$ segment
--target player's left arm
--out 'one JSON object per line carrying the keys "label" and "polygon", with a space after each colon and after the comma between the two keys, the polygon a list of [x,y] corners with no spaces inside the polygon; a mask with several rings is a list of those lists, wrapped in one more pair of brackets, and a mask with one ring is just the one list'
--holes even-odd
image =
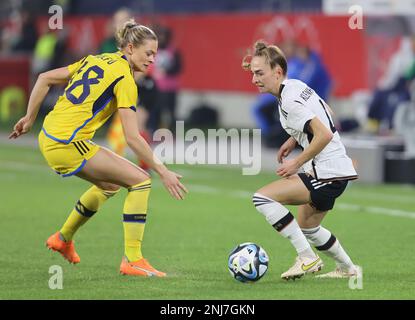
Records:
{"label": "player's left arm", "polygon": [[68,67],[63,67],[44,72],[39,75],[30,95],[27,111],[26,115],[19,120],[15,125],[13,129],[13,132],[9,135],[9,139],[14,139],[18,137],[23,134],[27,133],[31,128],[36,118],[41,105],[47,94],[49,90],[52,85],[63,84],[67,83],[70,78],[71,74]]}
{"label": "player's left arm", "polygon": [[295,174],[302,165],[312,159],[323,150],[332,139],[333,138],[333,134],[316,116],[310,120],[307,130],[313,135],[313,137],[308,147],[303,150],[297,157],[293,159],[287,160],[281,165],[277,171],[277,174],[283,177],[288,177],[291,175]]}
{"label": "player's left arm", "polygon": [[128,145],[137,156],[148,164],[154,171],[158,173],[165,187],[173,197],[179,200],[184,199],[184,195],[187,191],[186,187],[179,181],[182,177],[182,176],[167,169],[167,167],[156,157],[151,148],[141,135],[139,134],[136,116],[134,112],[128,108],[120,108],[118,110],[123,128],[125,139]]}

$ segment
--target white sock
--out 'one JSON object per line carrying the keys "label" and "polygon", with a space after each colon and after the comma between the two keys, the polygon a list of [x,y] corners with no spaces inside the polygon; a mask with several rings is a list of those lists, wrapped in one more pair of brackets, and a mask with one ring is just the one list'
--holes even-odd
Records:
{"label": "white sock", "polygon": [[354,265],[352,261],[339,242],[336,238],[330,231],[320,226],[308,229],[302,229],[302,230],[310,244],[314,245],[317,250],[321,251],[327,255],[335,260],[337,266],[344,270],[349,271]]}
{"label": "white sock", "polygon": [[294,217],[289,210],[279,203],[269,198],[258,193],[255,193],[253,197],[253,202],[257,210],[264,215],[268,223],[272,225],[283,237],[288,238],[300,256],[305,256],[311,258],[316,258],[316,256]]}

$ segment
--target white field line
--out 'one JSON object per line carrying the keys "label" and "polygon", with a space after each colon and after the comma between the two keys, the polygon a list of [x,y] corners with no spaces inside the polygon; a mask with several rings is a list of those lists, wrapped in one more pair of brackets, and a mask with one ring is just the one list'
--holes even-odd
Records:
{"label": "white field line", "polygon": [[[396,194],[392,195],[387,193],[380,193],[367,190],[361,191],[355,190],[351,187],[346,189],[347,197],[351,198],[358,199],[379,200],[390,201],[402,203],[407,203],[414,204],[415,208],[415,200],[413,194]],[[198,180],[209,181],[220,180],[220,170],[218,174],[214,174],[207,172],[198,172],[197,175]],[[187,169],[177,169],[177,172],[181,174],[185,177],[194,175],[194,173]],[[402,186],[402,188],[407,188],[415,191],[415,189],[411,186]],[[240,191],[243,193],[245,191]]]}
{"label": "white field line", "polygon": [[18,171],[29,171],[27,170],[34,171],[32,170],[39,171],[47,171],[52,169],[49,169],[46,163],[44,164],[28,163],[24,162],[12,161],[4,161],[0,160],[0,167],[3,169],[10,169]]}
{"label": "white field line", "polygon": [[415,206],[415,202],[414,195],[409,195],[404,194],[398,195],[390,195],[390,194],[367,191],[366,190],[362,191],[353,190],[351,187],[350,189],[346,189],[347,196],[352,198],[361,199],[380,200],[378,199],[389,201],[411,203]]}
{"label": "white field line", "polygon": [[[383,207],[368,206],[352,204],[348,203],[341,202],[334,205],[337,207],[344,210],[369,213],[369,214],[386,215],[396,217],[403,217],[413,219],[415,219],[415,212],[408,211],[395,209],[381,208]],[[236,190],[228,192],[218,189],[201,185],[189,184],[187,186],[190,192],[202,193],[217,194],[227,195],[232,197],[239,198],[250,199],[254,192],[250,192],[241,190]]]}
{"label": "white field line", "polygon": [[[336,207],[346,210],[358,212],[363,212],[371,214],[384,215],[396,217],[401,217],[415,219],[415,212],[409,211],[371,206],[358,205],[349,203],[339,202]],[[252,196],[254,191],[236,190],[229,191],[208,186],[196,184],[185,184],[190,192],[205,194],[216,194],[227,195],[235,198],[250,199]],[[48,169],[46,163],[45,165],[21,162],[0,161],[0,166],[3,168],[8,168],[20,171],[26,170],[47,171]],[[377,194],[378,198],[383,198],[385,194]],[[155,184],[155,188],[162,188],[162,185]]]}
{"label": "white field line", "polygon": [[403,217],[408,218],[415,219],[415,212],[401,210],[370,206],[366,206],[344,203],[340,203],[335,206],[337,206],[342,209],[346,210],[355,211],[361,211],[367,213],[374,214],[378,214],[391,216],[398,217]]}

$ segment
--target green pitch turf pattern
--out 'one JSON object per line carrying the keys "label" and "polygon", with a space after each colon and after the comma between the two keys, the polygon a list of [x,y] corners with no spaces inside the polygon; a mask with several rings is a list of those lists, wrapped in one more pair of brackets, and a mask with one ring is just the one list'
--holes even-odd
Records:
{"label": "green pitch turf pattern", "polygon": [[[278,277],[294,263],[295,252],[287,240],[278,235],[252,206],[250,194],[276,177],[270,172],[254,176],[242,176],[241,170],[200,166],[175,166],[174,169],[184,175],[183,181],[190,191],[185,201],[174,201],[163,188],[158,178],[154,177],[143,249],[144,254],[155,267],[168,273],[168,278],[142,278],[121,276],[118,272],[123,250],[122,208],[126,192],[122,191],[106,203],[93,219],[80,229],[76,237],[76,247],[82,262],[75,266],[69,264],[58,254],[47,250],[44,244],[47,237],[59,229],[78,198],[89,185],[77,178],[62,179],[50,170],[37,149],[0,144],[0,161],[1,228],[0,237],[0,299],[270,299],[415,299],[414,253],[415,233],[415,188],[411,186],[384,185],[375,187],[353,183],[337,203],[335,210],[326,218],[324,225],[338,237],[355,262],[363,267],[363,289],[350,290],[348,280],[318,279],[308,276],[299,280],[287,282]],[[255,242],[263,247],[270,257],[269,271],[258,283],[244,284],[232,279],[227,269],[227,256],[236,244],[248,241]],[[49,285],[49,268],[54,265],[63,267],[63,289],[50,290]],[[335,264],[323,255],[326,265],[323,271],[331,271]]]}

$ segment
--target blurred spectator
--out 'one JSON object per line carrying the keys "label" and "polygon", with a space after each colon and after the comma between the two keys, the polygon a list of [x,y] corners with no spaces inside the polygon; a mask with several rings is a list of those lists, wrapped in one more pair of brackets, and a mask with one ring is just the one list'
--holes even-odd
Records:
{"label": "blurred spectator", "polygon": [[158,94],[157,86],[153,77],[152,78],[151,73],[140,76],[137,80],[137,85],[139,89],[139,105],[145,109],[147,113],[150,113],[152,108],[156,105]]}
{"label": "blurred spectator", "polygon": [[409,101],[410,97],[407,86],[407,81],[411,76],[411,68],[414,62],[415,54],[415,36],[410,37],[403,37],[399,48],[393,55],[390,60],[384,76],[380,80],[373,94],[372,100],[369,105],[367,131],[373,133],[383,133],[388,132],[393,126],[393,117],[397,106],[400,102]]}
{"label": "blurred spectator", "polygon": [[132,14],[128,8],[121,8],[115,12],[110,22],[106,28],[106,37],[100,45],[99,50],[100,53],[109,53],[118,51],[115,35],[116,31],[128,20],[132,18]]}
{"label": "blurred spectator", "polygon": [[295,57],[292,58],[291,64],[296,64],[296,68],[290,72],[290,65],[288,65],[288,77],[291,78],[301,80],[313,89],[320,97],[326,101],[329,101],[332,85],[332,81],[327,69],[323,63],[321,57],[307,45],[299,45],[297,48]]}
{"label": "blurred spectator", "polygon": [[259,94],[252,107],[254,118],[256,122],[257,127],[261,129],[261,134],[264,145],[271,148],[280,147],[289,137],[289,136],[282,127],[279,119],[277,98],[271,94],[267,93]]}
{"label": "blurred spectator", "polygon": [[287,78],[292,79],[297,79],[301,73],[301,71],[304,67],[304,61],[298,57],[297,52],[298,54],[298,45],[296,41],[294,40],[287,40],[281,44],[281,48],[283,51],[286,57],[287,61]]}
{"label": "blurred spectator", "polygon": [[179,87],[179,76],[182,70],[182,61],[180,52],[175,48],[172,42],[172,32],[170,28],[162,26],[157,26],[154,28],[159,40],[159,45],[153,71],[153,75],[159,92],[156,105],[150,111],[149,121],[148,123],[149,129],[153,132],[162,126],[162,121],[171,131],[175,132],[177,94]]}
{"label": "blurred spectator", "polygon": [[[72,64],[73,58],[67,50],[68,29],[61,29],[51,30],[46,26],[44,26],[43,34],[39,38],[36,43],[32,58],[31,73],[31,81],[33,85],[39,74],[48,70],[58,68],[68,64],[68,59]],[[46,115],[51,109],[60,95],[61,95],[65,85],[57,85],[52,87],[43,101],[39,113],[42,115]]]}
{"label": "blurred spectator", "polygon": [[[132,14],[128,8],[120,8],[113,14],[112,18],[109,22],[106,27],[106,37],[100,45],[99,49],[99,53],[109,53],[116,52],[119,50],[117,46],[115,35],[118,29],[122,27],[125,22],[132,18]],[[121,121],[119,117],[118,113],[114,113],[107,132],[107,140],[109,145],[113,151],[122,156],[125,156],[125,150],[127,146],[126,140],[125,140]]]}
{"label": "blurred spectator", "polygon": [[397,106],[396,111],[393,118],[393,126],[396,133],[400,135],[404,138],[405,148],[405,153],[407,157],[411,158],[415,158],[415,80],[412,80],[409,86],[410,100],[402,102]]}
{"label": "blurred spectator", "polygon": [[10,20],[8,24],[2,31],[2,51],[11,52],[31,54],[35,46],[37,39],[37,35],[35,21],[35,17],[29,12],[25,10],[17,11],[11,14]]}
{"label": "blurred spectator", "polygon": [[21,11],[21,27],[20,33],[12,47],[12,52],[18,52],[31,53],[34,49],[37,38],[36,28],[35,24],[35,20],[33,16],[30,12],[26,11]]}
{"label": "blurred spectator", "polygon": [[64,64],[65,52],[66,50],[67,32],[65,29],[59,30],[60,29],[51,30],[45,26],[43,33],[39,38],[36,43],[35,48],[33,53],[32,68],[32,76],[36,78],[39,74],[47,70],[53,69],[59,67],[60,67]]}

